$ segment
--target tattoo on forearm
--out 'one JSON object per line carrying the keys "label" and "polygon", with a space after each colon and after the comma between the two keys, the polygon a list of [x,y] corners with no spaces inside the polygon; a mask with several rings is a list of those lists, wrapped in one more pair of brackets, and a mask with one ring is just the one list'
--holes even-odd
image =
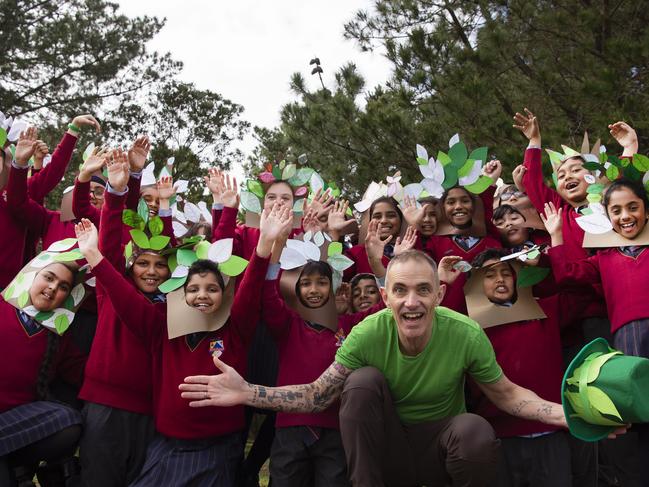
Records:
{"label": "tattoo on forearm", "polygon": [[345,380],[352,371],[335,362],[312,384],[277,387],[269,387],[257,385],[251,385],[253,392],[252,406],[285,412],[293,412],[316,413],[324,410],[332,404],[340,396]]}
{"label": "tattoo on forearm", "polygon": [[534,420],[546,423],[552,423],[558,418],[553,404],[545,401],[522,400],[515,404],[514,404],[509,412],[511,414],[525,419]]}

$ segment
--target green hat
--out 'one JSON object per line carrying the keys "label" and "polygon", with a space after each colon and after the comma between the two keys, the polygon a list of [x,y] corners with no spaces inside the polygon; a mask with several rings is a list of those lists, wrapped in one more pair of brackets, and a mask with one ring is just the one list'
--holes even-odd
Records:
{"label": "green hat", "polygon": [[585,346],[571,362],[564,376],[562,384],[562,403],[567,422],[572,435],[584,441],[597,441],[605,438],[618,427],[637,422],[649,422],[649,380],[649,359],[625,355],[609,347],[607,341],[602,338],[597,338]]}

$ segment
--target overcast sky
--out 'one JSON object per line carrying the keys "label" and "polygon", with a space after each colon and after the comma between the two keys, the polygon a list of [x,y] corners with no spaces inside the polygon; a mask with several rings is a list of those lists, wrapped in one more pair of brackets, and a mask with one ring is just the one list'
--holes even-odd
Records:
{"label": "overcast sky", "polygon": [[[359,9],[372,7],[370,0],[276,0],[272,1],[252,0],[225,1],[221,0],[187,0],[183,2],[164,0],[146,0],[130,1],[120,0],[121,9],[127,16],[148,15],[166,18],[166,25],[150,44],[151,49],[172,53],[174,58],[185,63],[181,78],[195,83],[199,88],[213,90],[245,107],[244,118],[254,125],[272,127],[278,124],[280,106],[293,99],[289,89],[290,75],[297,71],[302,73],[311,87],[315,87],[317,76],[311,76],[310,59],[316,55],[320,58],[324,72],[325,85],[331,84],[336,70],[346,62],[353,61],[366,78],[369,89],[385,82],[389,75],[389,64],[380,53],[362,53],[353,41],[343,39],[343,26]],[[241,147],[247,152],[255,145],[250,136]]]}

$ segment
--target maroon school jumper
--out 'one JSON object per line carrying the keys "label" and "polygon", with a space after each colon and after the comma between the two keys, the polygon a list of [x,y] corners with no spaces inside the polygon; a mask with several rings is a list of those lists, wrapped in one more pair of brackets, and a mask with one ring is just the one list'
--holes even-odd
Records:
{"label": "maroon school jumper", "polygon": [[[350,281],[356,274],[365,273],[374,274],[369,262],[369,260],[366,249],[364,244],[356,244],[345,252],[345,255],[355,263],[344,271],[343,276],[345,281]],[[380,261],[386,269],[390,261],[390,260],[387,256],[383,255]]]}
{"label": "maroon school jumper", "polygon": [[[287,307],[277,290],[277,280],[265,280],[262,303],[262,317],[278,346],[279,358],[279,367],[277,379],[277,386],[296,384],[308,384],[316,380],[334,361],[337,351],[352,328],[366,317],[384,308],[383,301],[363,312],[338,316],[338,332],[325,328],[317,330],[309,325],[294,311]],[[339,429],[339,422],[338,418],[339,402],[335,403],[322,412],[309,414],[277,413],[276,420],[276,427],[307,426]]]}
{"label": "maroon school jumper", "polygon": [[[76,219],[88,218],[98,229],[100,224],[101,211],[91,204],[90,199],[90,181],[86,182],[81,182],[75,178],[72,200],[72,211]],[[128,183],[128,191],[126,201],[126,208],[136,211],[139,202],[140,182],[140,178],[130,176]],[[125,243],[131,238],[129,236]],[[128,235],[128,231],[125,231],[126,235]]]}
{"label": "maroon school jumper", "polygon": [[[565,248],[565,257],[566,261],[572,262],[584,259],[588,257],[586,250],[582,247],[584,232],[576,222],[576,218],[580,216],[574,208],[568,203],[555,191],[546,186],[543,179],[540,148],[529,148],[525,150],[524,164],[526,171],[523,178],[523,184],[530,200],[539,213],[543,213],[545,203],[552,202],[556,208],[562,208],[562,229]],[[562,290],[574,300],[575,306],[584,307],[582,318],[593,317],[606,317],[606,306],[601,297],[601,287],[595,287],[588,285],[567,288]],[[563,336],[565,346],[576,343],[576,336]]]}
{"label": "maroon school jumper", "polygon": [[[9,210],[7,201],[8,197],[5,187],[0,197],[0,230],[2,234],[2,253],[0,257],[0,289],[7,286],[28,260],[34,257],[37,238],[33,235],[28,236],[25,221],[18,221],[13,218]],[[36,201],[40,201],[56,187],[64,174],[76,143],[76,137],[66,133],[52,155],[51,162],[44,168],[30,177],[27,181],[29,195]]]}
{"label": "maroon school jumper", "polygon": [[[514,383],[531,390],[544,399],[555,402],[561,402],[561,382],[563,374],[563,363],[560,336],[560,320],[569,322],[579,315],[578,310],[560,309],[557,295],[538,301],[546,315],[545,319],[530,320],[489,327],[484,330],[493,345],[497,361],[506,376]],[[496,432],[496,436],[501,438],[527,435],[560,430],[560,427],[523,419],[509,415],[492,404],[473,381],[469,381],[473,406],[470,410],[488,420]]]}
{"label": "maroon school jumper", "polygon": [[188,400],[181,398],[178,386],[189,375],[213,375],[219,373],[214,364],[210,348],[217,341],[221,341],[223,353],[220,358],[242,375],[246,376],[247,352],[259,319],[261,299],[258,290],[266,272],[269,258],[259,258],[255,252],[245,272],[233,303],[229,321],[217,331],[206,333],[194,343],[189,335],[168,339],[166,306],[153,305],[145,296],[130,287],[125,279],[105,258],[92,270],[108,293],[118,316],[122,319],[120,326],[127,328],[141,339],[150,350],[153,361],[153,372],[154,416],[157,430],[166,436],[183,439],[196,439],[220,436],[243,430],[245,425],[243,406],[211,408],[191,408]]}
{"label": "maroon school jumper", "polygon": [[[260,236],[260,229],[236,224],[237,209],[228,207],[224,207],[221,213],[218,223],[213,230],[213,241],[228,238],[233,238],[233,254],[249,260],[254,253]],[[293,239],[295,235],[302,233],[302,229],[293,229],[288,237]]]}
{"label": "maroon school jumper", "polygon": [[[2,337],[0,341],[0,355],[2,362],[0,369],[0,413],[21,405],[37,400],[36,394],[38,377],[43,357],[47,347],[48,334],[52,332],[41,326],[34,329],[24,326],[18,317],[18,310],[0,297],[0,333]],[[74,344],[70,334],[66,333],[60,339],[60,343],[52,365],[52,373],[72,384],[77,384],[81,382],[85,357]]]}
{"label": "maroon school jumper", "polygon": [[554,269],[556,279],[561,284],[566,282],[579,284],[596,283],[602,284],[608,310],[612,333],[631,321],[649,318],[649,300],[641,294],[649,288],[649,250],[645,247],[636,258],[624,254],[617,248],[602,249],[596,255],[577,262],[567,260],[565,254],[567,249],[564,244],[551,248],[550,255]]}
{"label": "maroon school jumper", "polygon": [[[82,400],[141,414],[152,415],[151,355],[147,346],[121,322],[107,293],[107,289],[97,280],[96,291],[98,310],[98,318],[96,331],[85,372],[85,377],[79,396]],[[105,259],[117,269],[124,269],[125,266],[121,243],[122,225],[122,212],[126,195],[113,195],[107,191],[105,195],[99,232],[99,247]],[[130,293],[139,293],[132,281],[127,278]],[[164,309],[166,305],[161,303],[156,305]]]}

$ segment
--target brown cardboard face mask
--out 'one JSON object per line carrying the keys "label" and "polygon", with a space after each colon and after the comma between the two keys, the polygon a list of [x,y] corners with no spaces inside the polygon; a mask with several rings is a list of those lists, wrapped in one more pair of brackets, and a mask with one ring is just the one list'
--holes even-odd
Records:
{"label": "brown cardboard face mask", "polygon": [[304,305],[296,294],[296,285],[301,274],[303,267],[289,270],[284,270],[280,278],[280,292],[287,306],[297,312],[303,320],[313,322],[325,327],[333,331],[338,331],[338,318],[337,314],[334,293],[331,285],[328,301],[322,307],[318,308],[310,308]]}
{"label": "brown cardboard face mask", "polygon": [[[491,302],[484,293],[483,282],[486,268],[482,268],[471,271],[471,275],[464,287],[465,298],[469,317],[478,322],[483,329],[495,326],[522,321],[547,318],[545,314],[533,296],[531,287],[517,287],[517,300],[511,307],[503,306]],[[518,276],[521,267],[517,262],[511,263]]]}
{"label": "brown cardboard face mask", "polygon": [[167,294],[167,328],[169,340],[185,335],[198,332],[208,332],[215,331],[223,327],[229,319],[234,298],[234,286],[236,279],[230,279],[226,276],[222,275],[226,284],[221,304],[216,312],[208,314],[202,312],[188,305],[185,300],[185,295],[184,288],[181,287]]}
{"label": "brown cardboard face mask", "polygon": [[593,234],[585,232],[582,246],[585,248],[605,248],[625,246],[638,246],[649,245],[649,221],[635,239],[628,239],[622,236],[613,230],[607,232],[602,234]]}

